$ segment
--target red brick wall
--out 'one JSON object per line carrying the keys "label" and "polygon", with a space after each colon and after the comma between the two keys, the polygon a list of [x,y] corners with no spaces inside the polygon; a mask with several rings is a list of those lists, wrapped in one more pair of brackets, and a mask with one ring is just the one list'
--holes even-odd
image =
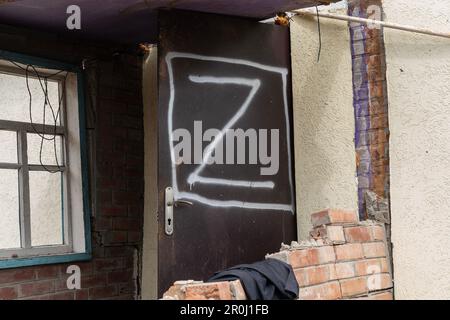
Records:
{"label": "red brick wall", "polygon": [[[299,300],[327,300],[348,299],[393,300],[391,273],[389,268],[390,264],[387,257],[386,236],[384,225],[370,221],[360,222],[356,213],[339,210],[326,210],[312,215],[313,230],[309,241],[283,246],[281,251],[266,257],[281,260],[290,264],[294,270],[300,289]],[[174,284],[164,295],[164,299],[197,300],[207,299],[228,300],[245,300],[245,294],[239,282],[202,283],[198,282],[181,281]]]}
{"label": "red brick wall", "polygon": [[[142,105],[141,58],[134,54],[125,54],[113,55],[113,51],[125,49],[112,46],[71,42],[49,35],[40,36],[26,31],[0,27],[0,48],[6,50],[55,59],[80,64],[83,58],[95,59],[87,64],[92,68],[97,68],[97,76],[89,86],[95,89],[94,101],[96,118],[89,126],[95,133],[96,147],[95,176],[92,176],[96,201],[92,223],[93,261],[73,264],[81,266],[81,290],[68,290],[66,284],[68,264],[30,267],[0,270],[0,299],[134,299],[139,293],[138,278],[139,272],[138,263],[142,247],[143,193],[143,159],[144,155]],[[89,92],[87,98],[92,97]]]}
{"label": "red brick wall", "polygon": [[[366,24],[350,23],[351,46],[353,67],[353,82],[355,117],[356,126],[355,139],[357,158],[358,192],[360,217],[367,219],[365,196],[365,191],[372,191],[382,198],[390,200],[389,151],[389,128],[385,54],[383,30],[379,28],[370,28]],[[377,6],[382,13],[382,0],[349,0],[348,15],[364,18],[381,19],[383,17],[376,17],[372,11],[368,10],[372,6]]]}

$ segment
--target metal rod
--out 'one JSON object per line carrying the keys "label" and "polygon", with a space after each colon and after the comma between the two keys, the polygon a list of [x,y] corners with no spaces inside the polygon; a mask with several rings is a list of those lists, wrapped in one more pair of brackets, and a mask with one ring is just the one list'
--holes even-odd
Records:
{"label": "metal rod", "polygon": [[[358,17],[354,17],[346,15],[335,14],[320,12],[318,16],[331,19],[340,20],[359,23],[372,25],[375,24],[387,28],[416,33],[434,36],[446,38],[450,38],[450,32],[440,32],[431,30],[424,28],[420,28],[412,26],[402,25],[394,23],[362,18]],[[290,11],[293,13],[299,15],[315,16],[318,14],[309,10],[301,9],[303,10],[296,10]]]}

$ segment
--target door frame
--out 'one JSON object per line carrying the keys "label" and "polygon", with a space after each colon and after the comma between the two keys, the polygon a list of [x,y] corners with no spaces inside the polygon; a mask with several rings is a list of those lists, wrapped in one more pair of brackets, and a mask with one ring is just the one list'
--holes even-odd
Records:
{"label": "door frame", "polygon": [[158,105],[158,57],[157,46],[153,46],[143,60],[142,77],[142,81],[144,129],[144,181],[145,185],[144,190],[144,210],[142,264],[141,287],[141,298],[145,300],[153,300],[158,299],[158,204],[158,121],[157,113]]}

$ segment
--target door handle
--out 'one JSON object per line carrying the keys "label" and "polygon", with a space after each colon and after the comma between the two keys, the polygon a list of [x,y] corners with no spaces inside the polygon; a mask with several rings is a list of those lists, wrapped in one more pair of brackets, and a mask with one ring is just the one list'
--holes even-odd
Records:
{"label": "door handle", "polygon": [[177,207],[185,205],[192,206],[193,204],[192,202],[185,200],[174,200],[174,196],[173,189],[172,187],[167,187],[165,190],[165,233],[170,236],[173,234],[174,228],[174,207]]}
{"label": "door handle", "polygon": [[166,235],[171,236],[173,233],[173,223],[174,225],[173,218],[174,198],[173,191],[172,187],[167,187],[165,190],[165,231]]}
{"label": "door handle", "polygon": [[176,200],[174,203],[175,207],[178,207],[183,205],[192,206],[193,204],[192,202],[185,200]]}

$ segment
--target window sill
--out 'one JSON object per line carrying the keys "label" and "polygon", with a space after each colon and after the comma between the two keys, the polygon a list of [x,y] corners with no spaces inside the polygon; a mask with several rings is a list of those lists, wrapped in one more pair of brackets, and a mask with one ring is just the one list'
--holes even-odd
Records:
{"label": "window sill", "polygon": [[53,264],[67,263],[71,262],[82,261],[87,261],[92,259],[92,253],[71,253],[69,254],[42,256],[29,257],[25,258],[9,259],[0,260],[0,269],[4,269],[13,268],[33,266]]}

